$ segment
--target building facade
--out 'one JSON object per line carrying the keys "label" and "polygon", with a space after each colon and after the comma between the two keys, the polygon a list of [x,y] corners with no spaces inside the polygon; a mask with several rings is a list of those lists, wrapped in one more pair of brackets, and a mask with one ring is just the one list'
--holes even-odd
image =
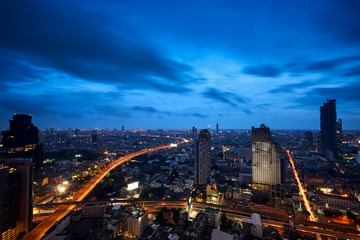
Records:
{"label": "building facade", "polygon": [[320,108],[320,142],[319,140],[320,146],[320,153],[328,159],[331,160],[337,157],[338,153],[337,140],[337,135],[336,131],[337,127],[336,101],[337,100],[327,100],[327,102],[323,104]]}
{"label": "building facade", "polygon": [[0,159],[0,163],[9,167],[7,171],[3,172],[6,175],[2,175],[1,180],[6,186],[9,192],[3,192],[0,194],[3,202],[6,207],[6,201],[9,201],[8,205],[8,210],[11,215],[10,219],[12,219],[9,223],[12,227],[13,225],[13,217],[15,217],[16,226],[15,227],[15,232],[17,236],[28,233],[31,228],[32,224],[33,216],[33,193],[32,172],[32,163],[30,158],[21,158],[17,159]]}
{"label": "building facade", "polygon": [[18,212],[17,205],[16,205],[19,200],[19,178],[18,171],[10,166],[2,164],[0,164],[0,225],[0,239],[3,240],[17,239],[16,222],[16,217]]}
{"label": "building facade", "polygon": [[209,131],[205,129],[200,131],[198,138],[195,143],[195,184],[198,185],[205,185],[207,184],[207,180],[210,174],[211,166],[211,135]]}
{"label": "building facade", "polygon": [[277,198],[282,197],[283,191],[282,191],[284,179],[283,173],[284,163],[284,156],[283,152],[276,143],[271,137],[270,129],[263,124],[258,128],[252,127],[252,163],[253,191],[267,193],[270,197]]}

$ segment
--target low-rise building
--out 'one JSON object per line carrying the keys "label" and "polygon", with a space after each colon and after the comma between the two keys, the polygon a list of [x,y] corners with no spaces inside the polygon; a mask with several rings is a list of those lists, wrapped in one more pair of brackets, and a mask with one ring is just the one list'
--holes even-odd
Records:
{"label": "low-rise building", "polygon": [[244,233],[246,235],[256,237],[262,239],[263,235],[263,232],[261,219],[260,215],[256,213],[252,213],[251,216],[252,217],[251,219],[243,218],[243,226],[242,233]]}
{"label": "low-rise building", "polygon": [[100,217],[104,215],[106,210],[106,208],[108,205],[108,203],[87,203],[83,206],[82,211],[82,216],[85,217]]}
{"label": "low-rise building", "polygon": [[204,212],[207,218],[207,225],[214,228],[218,229],[220,225],[220,211],[219,209],[207,208]]}
{"label": "low-rise building", "polygon": [[142,235],[144,231],[148,224],[148,212],[143,210],[136,210],[132,212],[132,213],[128,218],[128,234],[129,234],[133,236],[138,237]]}

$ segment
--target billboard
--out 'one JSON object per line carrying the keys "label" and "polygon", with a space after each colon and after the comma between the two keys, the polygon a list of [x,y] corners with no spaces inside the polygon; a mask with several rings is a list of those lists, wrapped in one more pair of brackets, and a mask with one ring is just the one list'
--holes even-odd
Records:
{"label": "billboard", "polygon": [[130,191],[138,188],[139,186],[139,182],[132,182],[134,183],[129,183],[127,187],[127,190]]}

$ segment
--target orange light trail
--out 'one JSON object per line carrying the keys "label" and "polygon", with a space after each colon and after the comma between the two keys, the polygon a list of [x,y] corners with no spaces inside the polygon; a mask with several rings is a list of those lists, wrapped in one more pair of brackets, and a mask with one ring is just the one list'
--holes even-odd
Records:
{"label": "orange light trail", "polygon": [[299,191],[304,203],[305,208],[310,214],[310,220],[313,221],[317,222],[317,219],[314,212],[311,207],[309,202],[306,196],[306,191],[301,182],[299,178],[297,170],[296,170],[294,162],[292,158],[289,150],[287,150],[288,157],[292,167],[294,175],[298,185]]}
{"label": "orange light trail", "polygon": [[[167,148],[171,148],[171,144],[149,149],[145,149],[134,153],[129,154],[118,159],[107,165],[102,171],[97,174],[90,180],[80,188],[77,192],[73,193],[73,201],[82,201],[95,187],[110,171],[122,164],[129,161],[134,157],[147,153]],[[66,206],[61,206],[52,214],[45,218],[42,222],[26,235],[23,239],[28,240],[40,240],[47,231],[58,221],[59,221],[69,213],[77,206],[73,205],[68,205]],[[182,143],[187,141],[185,138]]]}

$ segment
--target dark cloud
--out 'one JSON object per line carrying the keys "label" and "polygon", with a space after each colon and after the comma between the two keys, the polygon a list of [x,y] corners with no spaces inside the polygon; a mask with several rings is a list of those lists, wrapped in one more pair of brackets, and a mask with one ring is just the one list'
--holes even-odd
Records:
{"label": "dark cloud", "polygon": [[271,78],[280,76],[282,74],[282,70],[280,68],[267,64],[265,65],[255,66],[251,67],[247,67],[242,71],[245,73],[251,75],[255,75],[261,77],[271,77]]}
{"label": "dark cloud", "polygon": [[331,98],[346,102],[355,102],[360,103],[360,81],[341,87],[325,88],[316,88],[312,90],[310,94],[314,94],[316,95],[325,97],[330,99]]}
{"label": "dark cloud", "polygon": [[327,34],[329,39],[333,39],[339,41],[349,44],[359,46],[360,38],[360,2],[357,0],[338,0],[336,1],[331,1],[331,4],[323,4],[323,8],[321,10],[318,14],[315,22],[318,27],[323,33]]}
{"label": "dark cloud", "polygon": [[[314,109],[314,107],[318,107],[323,102],[327,99],[336,99],[338,103],[347,104],[351,103],[358,104],[360,103],[360,94],[359,96],[360,88],[360,81],[358,81],[353,83],[338,87],[322,87],[314,88],[306,92],[304,96],[294,98],[292,103],[289,102],[288,108],[290,109],[299,108],[297,107]],[[342,109],[343,112],[347,109]]]}
{"label": "dark cloud", "polygon": [[[12,58],[10,58],[0,57],[0,78],[3,83],[8,83],[27,82],[31,82],[38,79],[45,81],[44,75],[48,74],[49,72],[48,70],[44,69],[34,69],[34,67],[29,64],[27,64],[23,61]],[[7,52],[0,49],[0,56],[4,56]]]}
{"label": "dark cloud", "polygon": [[308,73],[317,72],[328,73],[346,66],[346,65],[355,63],[360,61],[360,56],[355,55],[353,56],[348,56],[318,61],[300,61],[294,62],[287,64],[283,67],[284,71],[286,71],[292,73]]}
{"label": "dark cloud", "polygon": [[[188,74],[193,69],[187,65],[173,61],[153,50],[152,44],[134,33],[126,24],[117,23],[116,27],[110,24],[110,20],[103,16],[94,12],[77,9],[70,5],[54,6],[50,3],[40,2],[25,2],[16,0],[14,1],[1,1],[0,6],[0,47],[19,57],[24,61],[30,62],[35,65],[52,69],[86,80],[111,83],[132,88],[150,88],[166,92],[173,92],[190,91],[184,85],[191,81],[197,81]],[[9,71],[8,75],[15,75],[14,70],[23,72],[25,76],[14,76],[11,80],[36,77],[23,65],[14,66],[10,65],[4,68]]]}
{"label": "dark cloud", "polygon": [[288,63],[281,66],[282,67],[273,66],[269,64],[249,67],[245,68],[243,72],[246,74],[259,76],[260,77],[277,77],[284,73],[288,73],[297,75],[300,74],[316,73],[329,74],[329,73],[336,74],[340,73],[349,76],[353,76],[358,73],[357,66],[349,67],[360,62],[360,55],[355,55],[353,56],[349,56],[341,57],[325,60],[315,61],[311,61],[301,60]]}
{"label": "dark cloud", "polygon": [[341,74],[346,77],[348,77],[359,76],[360,78],[360,65],[358,65],[348,68],[342,70]]}
{"label": "dark cloud", "polygon": [[295,91],[293,90],[302,89],[307,87],[311,87],[319,84],[319,82],[315,81],[303,81],[303,82],[287,84],[285,84],[277,88],[270,90],[269,93],[289,93]]}
{"label": "dark cloud", "polygon": [[128,109],[132,111],[144,112],[142,113],[153,114],[161,114],[170,115],[172,114],[168,111],[161,111],[151,106],[134,106],[130,108]]}
{"label": "dark cloud", "polygon": [[189,116],[191,116],[201,118],[208,118],[208,116],[204,114],[198,113],[194,113]]}
{"label": "dark cloud", "polygon": [[203,94],[204,97],[209,98],[213,100],[222,102],[227,104],[233,107],[236,107],[238,103],[243,103],[247,102],[247,99],[239,96],[236,94],[229,92],[222,91],[214,88],[207,88],[207,89]]}

